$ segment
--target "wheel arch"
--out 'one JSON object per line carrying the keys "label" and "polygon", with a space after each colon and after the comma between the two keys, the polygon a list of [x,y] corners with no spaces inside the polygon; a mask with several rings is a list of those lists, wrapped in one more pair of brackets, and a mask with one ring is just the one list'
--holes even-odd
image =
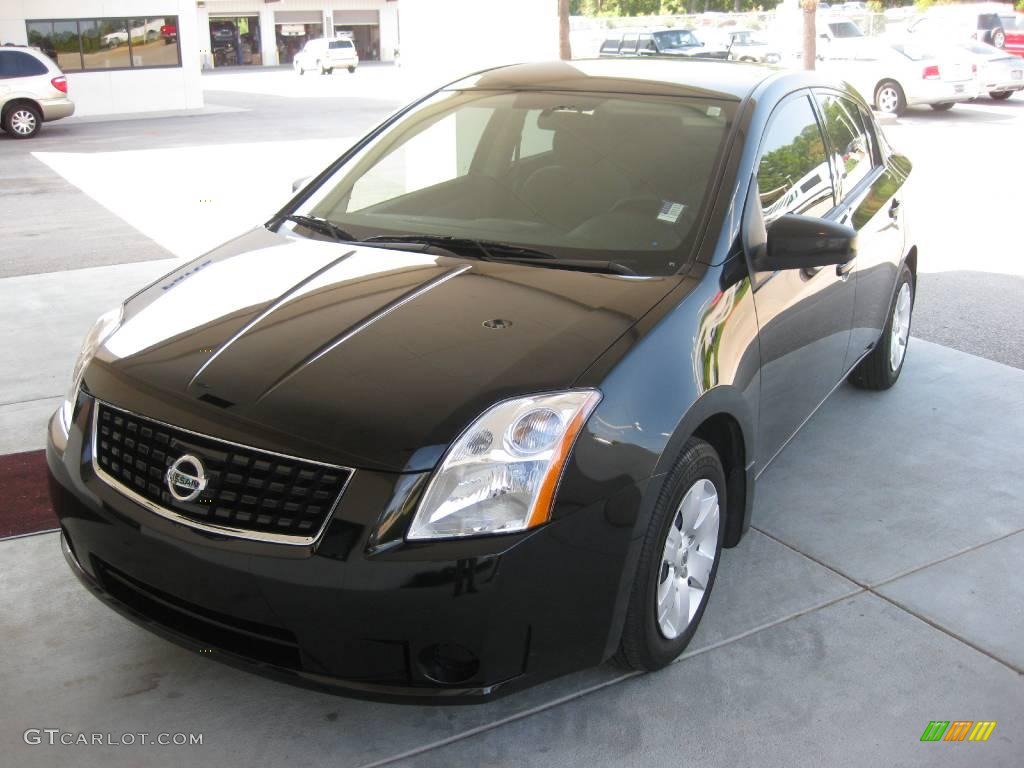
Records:
{"label": "wheel arch", "polygon": [[[747,398],[733,386],[719,386],[708,391],[693,404],[678,423],[657,464],[655,476],[662,481],[691,437],[696,437],[709,443],[719,455],[726,477],[726,526],[724,546],[734,547],[749,528],[754,492],[754,464],[752,460],[756,422]],[[648,492],[659,493],[663,482],[656,482]]]}
{"label": "wheel arch", "polygon": [[0,110],[0,115],[6,116],[10,110],[20,105],[27,105],[32,107],[40,116],[41,120],[43,116],[43,111],[41,106],[37,101],[30,97],[26,96],[18,96],[12,98],[5,102]]}

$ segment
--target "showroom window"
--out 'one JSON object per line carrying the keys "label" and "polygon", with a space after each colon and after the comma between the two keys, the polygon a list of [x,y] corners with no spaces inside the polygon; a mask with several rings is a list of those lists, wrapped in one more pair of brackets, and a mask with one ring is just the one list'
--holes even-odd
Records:
{"label": "showroom window", "polygon": [[29,45],[37,47],[50,57],[64,72],[175,67],[182,65],[177,32],[178,16],[147,16],[149,17],[54,20],[31,20],[26,23]]}

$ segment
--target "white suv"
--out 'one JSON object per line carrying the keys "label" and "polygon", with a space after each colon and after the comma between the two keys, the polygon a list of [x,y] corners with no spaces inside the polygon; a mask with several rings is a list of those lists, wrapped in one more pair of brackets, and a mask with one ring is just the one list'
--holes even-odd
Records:
{"label": "white suv", "polygon": [[18,46],[2,46],[0,50],[0,127],[14,138],[30,138],[38,132],[42,123],[70,116],[74,111],[74,103],[67,97],[68,85],[65,76],[56,64],[44,54],[33,48]]}
{"label": "white suv", "polygon": [[350,73],[354,73],[359,63],[358,55],[352,40],[347,38],[321,38],[308,41],[300,52],[296,54],[293,60],[293,66],[296,72],[301,75],[308,71],[318,71],[322,74],[331,74],[335,68],[347,68]]}

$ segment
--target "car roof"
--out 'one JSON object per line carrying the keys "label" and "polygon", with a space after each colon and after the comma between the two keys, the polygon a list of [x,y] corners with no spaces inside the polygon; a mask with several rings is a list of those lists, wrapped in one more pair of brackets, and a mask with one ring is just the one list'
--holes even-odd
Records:
{"label": "car roof", "polygon": [[448,90],[545,90],[618,93],[700,97],[739,101],[749,95],[761,84],[769,80],[792,80],[795,87],[832,84],[831,80],[811,72],[776,70],[759,65],[725,61],[650,57],[626,57],[510,65],[488,70],[457,81],[448,86]]}

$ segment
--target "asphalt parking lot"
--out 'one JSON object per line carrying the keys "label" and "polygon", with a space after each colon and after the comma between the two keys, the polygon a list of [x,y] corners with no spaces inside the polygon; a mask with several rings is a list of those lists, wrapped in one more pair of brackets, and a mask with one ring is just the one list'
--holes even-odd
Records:
{"label": "asphalt parking lot", "polygon": [[[750,536],[724,556],[715,596],[690,648],[672,667],[654,675],[634,676],[607,664],[483,706],[434,708],[371,704],[293,688],[242,673],[168,644],[113,614],[82,589],[64,564],[53,532],[0,542],[0,633],[8,662],[0,669],[1,743],[13,765],[138,765],[155,750],[165,764],[477,766],[684,765],[1020,765],[1024,747],[1024,591],[1017,573],[1024,556],[1024,321],[1019,179],[1024,178],[1024,96],[1005,102],[979,101],[942,114],[918,109],[887,128],[887,136],[915,161],[912,219],[921,253],[917,310],[904,378],[883,395],[841,388],[761,479]],[[289,70],[206,76],[207,108],[195,115],[118,121],[63,121],[26,143],[0,137],[0,325],[0,454],[41,448],[45,418],[57,405],[82,335],[96,315],[170,267],[261,221],[288,197],[293,179],[310,174],[422,87],[424,80],[389,68],[367,68],[356,75],[297,81]],[[27,745],[22,735],[29,728],[57,728],[67,732],[203,732],[202,746]],[[997,720],[992,737],[983,744],[921,743],[922,730],[935,720]]]}

